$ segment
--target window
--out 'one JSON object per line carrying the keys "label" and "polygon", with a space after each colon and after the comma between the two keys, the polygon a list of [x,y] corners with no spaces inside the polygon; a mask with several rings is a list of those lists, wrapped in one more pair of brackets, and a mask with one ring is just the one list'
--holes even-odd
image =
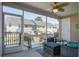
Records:
{"label": "window", "polygon": [[[5,27],[4,25],[5,29],[6,27],[5,32],[10,32],[8,31],[13,32],[18,32],[16,31],[21,32],[21,17],[16,16],[12,15],[10,15],[4,14],[4,21]],[[7,25],[8,25],[8,26],[7,27]]]}
{"label": "window", "polygon": [[[5,26],[8,32],[10,29],[10,31],[15,32],[20,32],[21,30],[21,23],[22,17],[21,17],[23,14],[22,15],[23,11],[22,10],[11,7],[5,6],[3,6],[4,18],[6,19],[4,20],[5,24],[8,24],[8,26]],[[20,16],[19,17],[19,15],[20,15]],[[10,27],[10,28],[9,29],[9,27]]]}
{"label": "window", "polygon": [[46,16],[41,15],[29,12],[25,11],[24,14],[24,24],[27,24],[25,27],[27,27],[27,26],[28,25],[31,25],[29,26],[28,27],[28,28],[25,28],[24,29],[24,33],[28,33],[30,35],[32,35],[28,37],[32,37],[31,43],[33,47],[34,46],[35,46],[39,44],[39,43],[43,43],[45,38],[46,38]]}
{"label": "window", "polygon": [[10,7],[6,6],[3,6],[3,12],[12,13],[13,14],[22,15],[22,10]]}
{"label": "window", "polygon": [[28,27],[28,25],[25,25],[25,27]]}
{"label": "window", "polygon": [[50,36],[56,36],[54,34],[58,32],[59,26],[59,21],[58,20],[53,18],[47,17],[47,34],[48,38]]}
{"label": "window", "polygon": [[9,28],[10,27],[13,25],[9,24]]}

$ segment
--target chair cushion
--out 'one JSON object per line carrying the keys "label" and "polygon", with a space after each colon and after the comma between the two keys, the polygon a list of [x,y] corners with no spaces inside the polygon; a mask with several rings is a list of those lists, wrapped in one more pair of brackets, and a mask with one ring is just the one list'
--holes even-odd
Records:
{"label": "chair cushion", "polygon": [[78,48],[78,44],[74,42],[69,42],[67,45],[68,47],[73,48]]}
{"label": "chair cushion", "polygon": [[47,37],[47,42],[54,42],[54,37],[49,37],[48,39]]}
{"label": "chair cushion", "polygon": [[59,46],[61,45],[51,42],[47,43],[44,44],[50,48],[54,48],[58,46]]}

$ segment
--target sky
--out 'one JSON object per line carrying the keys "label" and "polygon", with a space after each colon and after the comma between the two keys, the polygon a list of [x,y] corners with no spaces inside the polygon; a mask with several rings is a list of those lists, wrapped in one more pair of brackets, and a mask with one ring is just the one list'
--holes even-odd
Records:
{"label": "sky", "polygon": [[[42,21],[46,21],[46,16],[41,15],[30,12],[25,11],[24,14],[24,18],[27,19],[31,20],[35,20],[35,18],[39,16],[40,17],[44,20]],[[22,15],[22,10],[17,9],[9,7],[3,6],[3,11],[6,12],[17,14]],[[57,24],[60,23],[56,20],[58,19],[47,17],[47,22],[53,24]]]}

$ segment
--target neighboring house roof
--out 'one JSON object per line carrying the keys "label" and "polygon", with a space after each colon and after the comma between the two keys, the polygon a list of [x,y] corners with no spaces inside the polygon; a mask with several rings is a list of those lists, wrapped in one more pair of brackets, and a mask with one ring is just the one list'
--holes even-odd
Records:
{"label": "neighboring house roof", "polygon": [[37,26],[46,26],[46,22],[38,21],[34,21]]}
{"label": "neighboring house roof", "polygon": [[[34,21],[37,26],[46,26],[46,22],[42,21]],[[53,24],[47,23],[48,28],[49,27],[53,27]]]}
{"label": "neighboring house roof", "polygon": [[33,21],[33,20],[24,19],[24,24],[27,25],[35,25]]}

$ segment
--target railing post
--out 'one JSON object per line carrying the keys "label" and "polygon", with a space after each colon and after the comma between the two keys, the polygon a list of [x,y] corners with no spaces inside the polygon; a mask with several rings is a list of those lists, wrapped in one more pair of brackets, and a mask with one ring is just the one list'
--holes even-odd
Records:
{"label": "railing post", "polygon": [[21,45],[21,33],[19,33],[19,45]]}
{"label": "railing post", "polygon": [[32,41],[30,41],[34,38],[32,37],[34,36],[30,35],[31,39],[29,40],[28,41],[28,47],[31,48],[32,48]]}
{"label": "railing post", "polygon": [[21,33],[20,40],[20,44],[23,50],[24,44],[24,12],[23,10],[23,15],[21,21]]}
{"label": "railing post", "polygon": [[2,40],[2,3],[0,1],[0,55],[1,57],[3,52],[1,51],[3,50],[2,43],[3,43]]}
{"label": "railing post", "polygon": [[47,15],[46,18],[46,38],[45,43],[47,43]]}

